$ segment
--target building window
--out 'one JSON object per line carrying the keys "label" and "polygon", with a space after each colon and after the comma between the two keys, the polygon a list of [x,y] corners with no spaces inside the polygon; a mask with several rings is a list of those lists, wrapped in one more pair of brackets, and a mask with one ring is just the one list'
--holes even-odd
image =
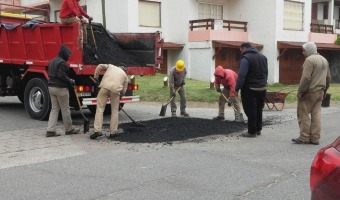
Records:
{"label": "building window", "polygon": [[304,3],[302,2],[291,1],[285,0],[284,3],[284,16],[283,29],[286,30],[290,30],[303,31],[304,13]]}
{"label": "building window", "polygon": [[204,3],[198,3],[198,18],[201,19],[223,19],[223,5],[212,4]]}
{"label": "building window", "polygon": [[161,4],[160,2],[148,1],[144,1],[140,0],[139,3],[139,26],[148,27],[161,27]]}

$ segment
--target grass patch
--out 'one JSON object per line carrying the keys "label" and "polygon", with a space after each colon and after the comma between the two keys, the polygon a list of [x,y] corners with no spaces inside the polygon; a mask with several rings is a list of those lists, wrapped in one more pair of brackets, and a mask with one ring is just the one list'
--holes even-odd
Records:
{"label": "grass patch", "polygon": [[[140,95],[140,100],[148,102],[165,102],[170,99],[169,94],[169,88],[163,86],[163,78],[167,75],[161,74],[157,74],[154,76],[136,76],[136,82],[139,86],[139,90],[133,93],[136,95]],[[219,94],[213,89],[210,89],[210,83],[207,81],[203,81],[195,80],[187,78],[186,81],[186,85],[185,85],[187,101],[202,102],[206,102],[213,103],[218,101]],[[290,85],[276,84],[268,85],[267,92],[280,92],[286,93],[291,92],[286,96],[285,100],[288,102],[296,102],[296,91],[299,85]],[[327,92],[331,94],[331,101],[340,101],[340,84],[332,84]]]}

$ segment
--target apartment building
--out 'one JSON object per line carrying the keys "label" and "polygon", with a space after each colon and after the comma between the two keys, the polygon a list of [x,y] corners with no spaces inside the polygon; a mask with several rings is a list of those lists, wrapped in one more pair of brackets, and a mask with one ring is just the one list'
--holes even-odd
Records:
{"label": "apartment building", "polygon": [[[160,31],[165,41],[163,51],[163,62],[160,72],[166,74],[178,59],[184,59],[188,72],[188,77],[194,79],[212,81],[214,68],[218,65],[238,71],[240,58],[239,45],[246,41],[251,42],[256,47],[268,58],[269,72],[268,82],[289,84],[298,83],[302,72],[301,67],[304,60],[301,47],[305,42],[312,41],[316,42],[320,54],[324,55],[331,64],[332,80],[340,82],[339,65],[340,46],[336,45],[337,33],[340,33],[340,0],[215,0],[88,0],[80,0],[80,3],[94,19],[94,21],[102,23],[110,32],[149,32]],[[19,4],[23,6],[30,6],[49,9],[49,21],[57,22],[62,0],[52,0],[48,1],[40,0],[12,0],[13,3]],[[0,0],[8,3],[10,0]]]}

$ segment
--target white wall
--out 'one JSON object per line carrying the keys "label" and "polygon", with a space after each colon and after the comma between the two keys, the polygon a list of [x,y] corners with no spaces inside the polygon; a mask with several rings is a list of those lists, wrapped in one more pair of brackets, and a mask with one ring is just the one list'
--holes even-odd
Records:
{"label": "white wall", "polygon": [[205,42],[192,42],[188,45],[189,49],[189,54],[190,66],[189,71],[190,69],[190,78],[196,79],[199,80],[210,81],[213,75],[213,72],[215,68],[215,64],[212,59],[214,50],[215,49],[211,48],[211,43],[212,42],[209,41]]}

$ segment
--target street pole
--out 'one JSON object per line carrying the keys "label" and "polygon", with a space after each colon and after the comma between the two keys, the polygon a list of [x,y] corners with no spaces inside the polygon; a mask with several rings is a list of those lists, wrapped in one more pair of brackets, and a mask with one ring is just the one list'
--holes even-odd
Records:
{"label": "street pole", "polygon": [[102,6],[102,13],[103,23],[103,27],[106,28],[106,20],[105,5],[105,0],[101,0]]}

